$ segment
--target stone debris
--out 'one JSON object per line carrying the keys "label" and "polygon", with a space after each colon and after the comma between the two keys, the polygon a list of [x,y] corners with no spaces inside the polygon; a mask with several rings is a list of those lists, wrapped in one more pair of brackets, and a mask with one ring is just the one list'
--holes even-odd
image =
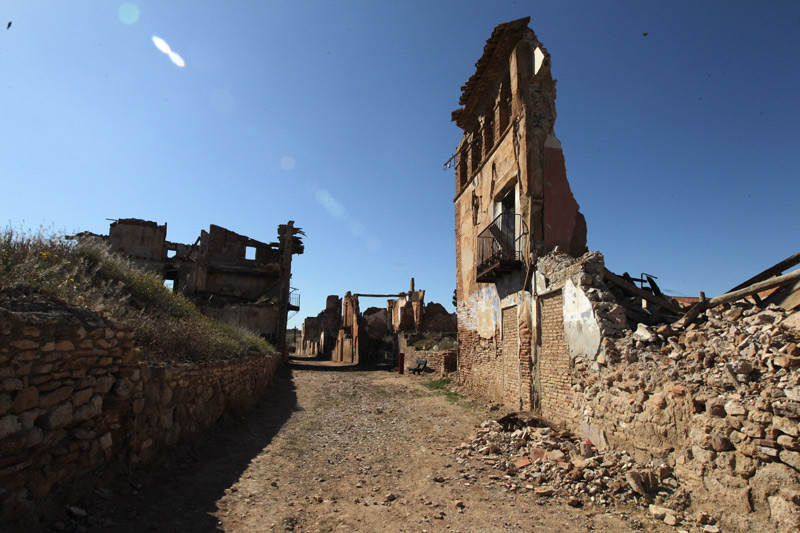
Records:
{"label": "stone debris", "polygon": [[[657,460],[640,465],[626,453],[614,450],[599,450],[589,442],[566,432],[539,425],[536,418],[514,413],[501,419],[483,422],[473,440],[461,444],[454,449],[458,464],[475,467],[481,472],[489,468],[500,473],[485,475],[488,485],[504,486],[511,491],[530,491],[539,497],[556,498],[575,508],[588,504],[606,507],[636,502],[645,505],[650,504],[651,513],[658,519],[677,524],[683,519],[683,512],[687,507],[688,497],[681,489],[670,467]],[[480,478],[473,467],[461,470],[464,479],[476,484]],[[508,420],[515,420],[522,423],[509,425]]]}
{"label": "stone debris", "polygon": [[[727,510],[731,523],[721,525],[726,529],[746,529],[764,516],[774,528],[800,527],[800,505],[793,500],[800,486],[800,314],[771,305],[763,309],[745,300],[706,310],[698,319],[679,332],[668,325],[654,326],[639,325],[635,332],[626,331],[613,338],[605,338],[601,350],[602,360],[577,359],[573,370],[574,412],[580,413],[595,434],[609,445],[629,450],[640,462],[645,457],[658,457],[675,470],[674,476],[692,497],[692,504],[722,511],[729,506],[721,502],[731,494],[746,494],[743,514]],[[636,494],[643,495],[635,476],[629,474],[626,481]],[[707,487],[718,487],[718,491],[709,491]]]}

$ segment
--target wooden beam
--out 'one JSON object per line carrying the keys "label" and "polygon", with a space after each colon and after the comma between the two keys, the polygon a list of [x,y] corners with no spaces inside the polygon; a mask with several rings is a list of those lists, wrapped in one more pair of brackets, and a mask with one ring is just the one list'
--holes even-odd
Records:
{"label": "wooden beam", "polygon": [[625,291],[646,300],[667,310],[677,315],[681,314],[682,310],[667,300],[656,296],[644,290],[639,288],[613,273],[606,268],[604,271],[604,277]]}
{"label": "wooden beam", "polygon": [[786,259],[760,273],[728,291],[730,293],[750,286],[755,283],[765,280],[782,273],[787,269],[792,267],[800,263],[800,251]]}
{"label": "wooden beam", "polygon": [[404,294],[363,294],[355,293],[357,294],[352,294],[352,296],[357,297],[399,297],[404,296]]}
{"label": "wooden beam", "polygon": [[789,273],[756,283],[744,288],[726,293],[716,297],[708,301],[708,308],[714,307],[725,303],[729,303],[766,290],[782,286],[795,281],[800,280],[800,269]]}
{"label": "wooden beam", "polygon": [[678,321],[673,326],[679,328],[686,326],[688,324],[701,313],[706,310],[726,303],[730,303],[747,297],[765,290],[783,286],[800,280],[800,269],[757,283],[738,290],[732,291],[703,302],[699,302],[694,306]]}

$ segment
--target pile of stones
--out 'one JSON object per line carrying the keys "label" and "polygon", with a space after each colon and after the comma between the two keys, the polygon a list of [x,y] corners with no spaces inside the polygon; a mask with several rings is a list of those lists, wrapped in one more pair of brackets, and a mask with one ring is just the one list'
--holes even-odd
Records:
{"label": "pile of stones", "polygon": [[737,450],[755,462],[740,461],[746,470],[753,470],[759,462],[782,462],[800,473],[800,315],[792,314],[773,306],[763,310],[747,302],[740,302],[726,309],[717,308],[706,311],[705,319],[691,325],[679,334],[666,325],[653,329],[641,324],[635,333],[616,342],[616,350],[629,362],[657,362],[663,371],[651,375],[661,376],[662,381],[677,383],[673,387],[684,388],[691,396],[696,417],[692,436],[702,449],[719,453]]}
{"label": "pile of stones", "polygon": [[490,483],[504,486],[511,491],[530,491],[538,496],[564,499],[571,506],[578,507],[588,504],[604,507],[635,503],[663,510],[658,518],[676,524],[682,519],[681,510],[687,508],[688,498],[680,488],[671,468],[660,461],[638,464],[626,453],[614,450],[599,450],[590,442],[573,436],[570,432],[553,429],[544,425],[536,418],[519,414],[511,414],[499,419],[482,422],[474,440],[462,443],[454,449],[458,463],[463,464],[471,460],[480,462],[498,472],[489,476]]}

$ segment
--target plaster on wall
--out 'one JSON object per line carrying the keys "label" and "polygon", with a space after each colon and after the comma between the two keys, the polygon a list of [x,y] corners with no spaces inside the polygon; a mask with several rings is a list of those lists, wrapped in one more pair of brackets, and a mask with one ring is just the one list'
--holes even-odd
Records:
{"label": "plaster on wall", "polygon": [[566,343],[569,347],[571,357],[579,356],[593,359],[598,352],[600,345],[601,336],[598,324],[593,311],[591,303],[580,288],[575,286],[572,280],[567,279],[563,292],[563,309],[565,336]]}

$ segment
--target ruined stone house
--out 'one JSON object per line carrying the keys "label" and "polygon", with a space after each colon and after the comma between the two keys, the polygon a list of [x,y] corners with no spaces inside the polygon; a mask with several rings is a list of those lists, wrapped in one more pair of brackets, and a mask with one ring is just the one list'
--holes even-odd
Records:
{"label": "ruined stone house", "polygon": [[661,292],[651,274],[637,279],[608,271],[601,253],[585,251],[585,224],[567,183],[562,151],[553,133],[555,89],[548,54],[523,19],[496,27],[452,117],[465,134],[456,154],[456,191],[457,284],[460,381],[498,403],[535,412],[551,424],[565,428],[600,448],[615,447],[676,477],[669,487],[656,477],[648,488],[637,486],[633,490],[646,500],[661,487],[678,496],[670,513],[688,513],[689,506],[719,520],[726,530],[764,530],[797,531],[800,526],[800,311],[800,270],[780,274],[800,263],[798,253],[709,301],[701,294],[688,308]]}
{"label": "ruined stone house", "polygon": [[132,262],[171,283],[174,290],[192,300],[201,312],[223,322],[252,330],[276,344],[280,351],[285,351],[285,335],[289,313],[299,311],[299,293],[290,287],[292,255],[303,254],[302,231],[294,226],[292,221],[278,226],[278,242],[264,243],[213,224],[208,231],[203,230],[195,242],[190,245],[166,241],[167,225],[138,219],[120,219],[111,223],[108,236],[84,233],[76,237],[106,241],[112,251],[126,255]]}
{"label": "ruined stone house", "polygon": [[[543,391],[534,389],[531,349],[543,349],[542,338],[533,339],[532,326],[548,307],[560,305],[563,295],[554,295],[547,299],[534,299],[536,292],[534,272],[536,257],[556,248],[573,256],[586,252],[586,224],[568,184],[561,145],[555,135],[555,83],[550,70],[550,56],[528,25],[529,17],[497,26],[485,46],[475,72],[462,89],[459,107],[451,117],[465,133],[454,157],[456,172],[455,214],[457,257],[457,285],[460,380],[511,406],[530,408]],[[564,362],[555,356],[541,359],[541,375],[564,376]],[[549,329],[550,324],[542,324],[543,331]]]}
{"label": "ruined stone house", "polygon": [[[309,317],[304,320],[302,335],[298,350],[301,355],[315,356],[338,362],[354,364],[376,364],[386,356],[386,352],[396,352],[396,341],[391,341],[392,347],[387,346],[386,337],[396,338],[398,334],[414,332],[454,332],[456,328],[455,316],[439,304],[432,302],[426,305],[424,300],[425,290],[415,290],[413,277],[409,291],[396,294],[354,294],[348,291],[342,300],[334,295],[328,297],[325,310],[316,317]],[[361,313],[359,297],[366,298],[389,298],[385,308],[371,307]]]}

